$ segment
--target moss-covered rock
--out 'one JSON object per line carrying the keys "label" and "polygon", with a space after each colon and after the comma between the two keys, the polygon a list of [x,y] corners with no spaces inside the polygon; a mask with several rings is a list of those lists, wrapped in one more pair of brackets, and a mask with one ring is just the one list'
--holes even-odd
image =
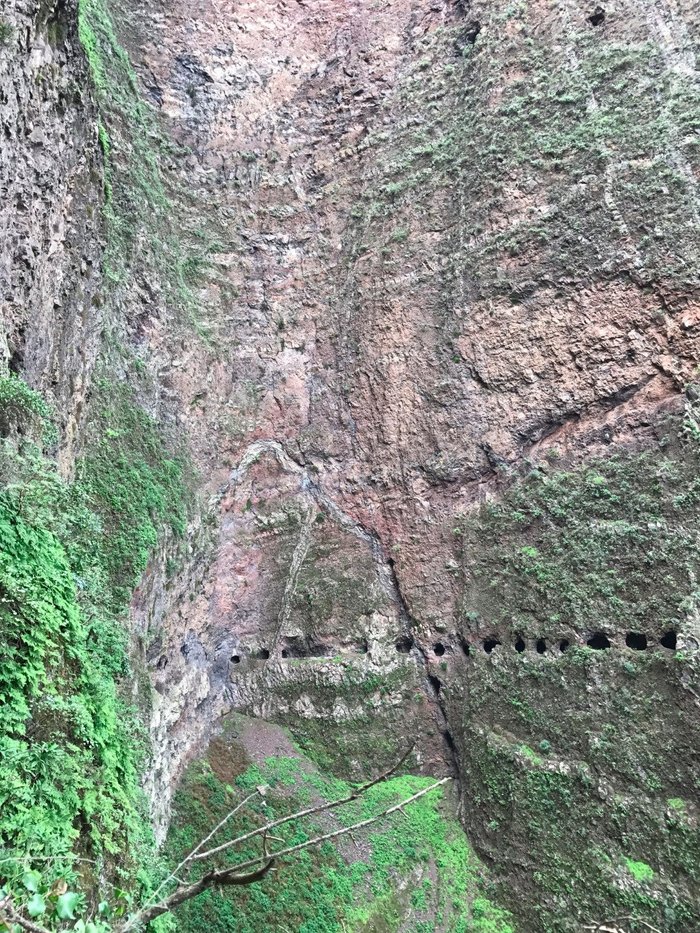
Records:
{"label": "moss-covered rock", "polygon": [[[453,812],[453,796],[436,791],[382,822],[352,834],[352,841],[327,844],[280,863],[277,872],[249,888],[209,893],[183,906],[176,915],[177,928],[186,931],[207,927],[218,932],[234,928],[242,933],[287,929],[307,933],[414,931],[420,933],[437,930],[479,933],[513,933],[509,916],[491,901],[484,871],[471,851]],[[264,804],[254,803],[228,825],[228,836],[300,808],[347,796],[351,785],[318,769],[291,748],[284,756],[265,757],[254,749],[247,749],[242,717],[232,717],[225,725],[223,734],[210,748],[208,756],[190,767],[176,796],[173,823],[166,850],[173,861],[190,848],[245,794],[261,785],[269,785]],[[293,822],[274,831],[288,844],[303,841],[321,829],[327,832],[367,818],[430,784],[430,778],[402,775],[376,786],[357,801],[313,821]],[[258,721],[251,735],[256,746],[270,742],[270,727]],[[229,865],[255,850],[243,848],[228,856]]]}

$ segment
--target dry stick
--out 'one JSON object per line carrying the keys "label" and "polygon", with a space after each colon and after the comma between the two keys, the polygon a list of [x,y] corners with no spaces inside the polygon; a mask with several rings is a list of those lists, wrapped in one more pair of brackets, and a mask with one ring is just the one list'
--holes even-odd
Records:
{"label": "dry stick", "polygon": [[322,811],[327,811],[355,800],[372,787],[386,780],[399,769],[412,752],[415,746],[413,744],[397,763],[378,777],[354,790],[349,796],[329,803],[324,803],[292,814],[278,819],[255,829],[235,839],[231,840],[205,852],[201,852],[193,857],[192,861],[208,858],[236,845],[240,844],[264,832],[291,821],[300,819]]}
{"label": "dry stick", "polygon": [[[422,797],[438,787],[452,780],[450,776],[433,783],[428,787],[392,806],[365,820],[355,823],[351,826],[316,837],[303,843],[270,853],[270,858],[274,860],[319,844],[325,841],[347,834],[371,824],[396,811],[401,809],[408,804]],[[237,871],[250,867],[264,861],[265,855],[249,859],[232,867]]]}
{"label": "dry stick", "polygon": [[[590,925],[586,925],[582,928],[585,930],[598,931],[605,931],[606,929],[606,924],[616,924],[630,921],[639,924],[641,924],[653,933],[661,933],[661,931],[644,920],[630,916],[625,916],[621,917],[602,921],[599,923]],[[624,931],[620,931],[620,933],[624,933]],[[609,930],[612,928],[607,928]]]}
{"label": "dry stick", "polygon": [[[161,915],[171,911],[182,903],[215,886],[246,885],[261,879],[268,873],[278,858],[315,846],[376,822],[451,780],[451,777],[446,777],[404,800],[363,821],[358,822],[349,827],[319,836],[305,842],[269,854],[266,847],[267,827],[263,827],[263,854],[227,869],[210,871],[197,882],[178,889],[161,903],[140,912],[119,929],[116,933],[126,933],[137,925],[144,925]],[[266,860],[265,864],[257,870],[240,875],[241,869],[253,867]]]}
{"label": "dry stick", "polygon": [[12,907],[9,903],[2,902],[0,905],[0,921],[5,922],[9,921],[18,925],[30,933],[48,933],[47,929],[42,927],[23,917],[16,911]]}
{"label": "dry stick", "polygon": [[206,837],[201,840],[198,844],[148,898],[137,916],[151,904],[159,895],[165,886],[173,880],[180,880],[175,878],[182,868],[195,858],[196,854],[202,847],[207,842],[247,803],[260,792],[257,789],[244,799],[222,819]]}
{"label": "dry stick", "polygon": [[[144,926],[162,914],[170,912],[180,904],[215,886],[247,885],[264,878],[274,863],[274,858],[270,858],[268,862],[260,868],[252,872],[244,874],[235,874],[235,868],[210,871],[197,882],[179,888],[161,903],[152,906],[142,911],[132,919],[117,929],[117,933],[126,933],[137,925]],[[32,933],[44,933],[44,931],[32,931]]]}

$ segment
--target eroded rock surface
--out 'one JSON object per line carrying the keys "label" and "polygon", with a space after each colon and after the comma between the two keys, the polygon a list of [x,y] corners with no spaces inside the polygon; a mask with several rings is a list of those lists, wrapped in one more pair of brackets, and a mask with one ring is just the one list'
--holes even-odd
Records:
{"label": "eroded rock surface", "polygon": [[[695,495],[691,469],[698,433],[693,382],[699,358],[696,7],[691,2],[618,0],[608,4],[443,0],[263,2],[125,0],[114,12],[156,122],[139,130],[145,140],[162,133],[154,158],[171,200],[157,221],[181,246],[166,255],[178,289],[141,254],[157,250],[135,234],[109,312],[122,339],[151,379],[142,401],[187,446],[197,473],[201,507],[174,569],[167,544],[153,560],[133,603],[132,622],[150,666],[154,756],[147,782],[162,836],[172,788],[223,712],[233,709],[284,723],[328,767],[357,778],[416,740],[415,767],[459,776],[463,819],[528,929],[574,930],[609,904],[643,906],[665,930],[689,929],[698,919],[691,852],[698,841],[689,765],[666,777],[673,744],[691,743],[697,691]],[[15,205],[5,232],[8,327],[5,355],[68,411],[62,451],[69,472],[82,397],[96,352],[91,341],[102,315],[96,295],[101,223],[88,202],[102,187],[93,104],[64,86],[59,64],[74,40],[74,9],[60,5],[61,40],[30,11],[12,11],[13,38],[0,54],[11,144],[2,155],[3,188]],[[600,749],[653,702],[681,709],[666,720],[673,742],[644,726],[656,771],[631,747],[624,763]],[[592,821],[578,879],[530,861],[535,836],[556,851],[578,808]],[[638,673],[624,638],[630,630],[649,638],[650,659]],[[625,860],[648,862],[663,882],[648,888],[625,869]],[[635,804],[655,830],[626,822],[615,809]],[[644,599],[644,576],[664,596],[633,620]],[[685,655],[672,659],[657,643],[671,629]],[[572,568],[563,557],[581,537],[591,545]],[[608,656],[586,645],[597,631],[614,641]],[[116,119],[107,124],[116,145],[127,135]],[[139,187],[133,203],[148,216],[149,199]],[[572,690],[588,714],[570,713]],[[488,502],[505,503],[503,514],[482,511]],[[547,487],[529,495],[532,474]],[[625,676],[637,677],[624,704]],[[667,547],[671,528],[684,549]],[[579,653],[553,651],[564,640]],[[133,372],[116,352],[124,379]]]}

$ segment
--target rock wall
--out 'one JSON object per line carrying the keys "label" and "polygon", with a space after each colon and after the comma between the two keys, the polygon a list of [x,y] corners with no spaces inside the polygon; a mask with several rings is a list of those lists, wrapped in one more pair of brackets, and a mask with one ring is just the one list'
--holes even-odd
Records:
{"label": "rock wall", "polygon": [[[100,151],[94,99],[67,84],[86,80],[77,54],[74,7],[13,9],[9,41],[0,51],[12,146],[2,154],[3,187],[16,201],[2,214],[13,263],[1,267],[8,319],[5,357],[37,387],[51,391],[65,417],[61,456],[69,475],[86,387],[105,318],[119,336],[121,350],[103,342],[103,355],[173,438],[186,441],[199,491],[185,546],[167,541],[153,558],[131,605],[136,647],[150,664],[153,759],[146,780],[162,837],[172,790],[187,761],[204,746],[220,714],[232,709],[282,722],[323,765],[355,778],[416,737],[415,767],[459,777],[463,821],[527,930],[571,930],[630,908],[671,932],[696,922],[692,761],[674,760],[673,748],[691,744],[697,694],[695,593],[698,564],[694,468],[698,435],[693,380],[698,361],[697,9],[679,0],[610,3],[392,0],[388,3],[122,0],[109,8],[134,65],[113,82],[89,55],[101,120]],[[608,745],[638,722],[644,742],[620,744],[621,761]],[[106,155],[107,234],[94,205],[103,192],[102,155]],[[104,311],[98,294],[100,258],[110,280]],[[625,642],[629,634],[648,639],[646,654]],[[660,642],[673,631],[680,655]],[[597,633],[614,646],[596,654]],[[674,710],[659,726],[658,707]]]}
{"label": "rock wall", "polygon": [[56,400],[64,436],[61,464],[65,473],[70,472],[73,453],[82,426],[85,398],[99,348],[103,324],[100,295],[103,224],[100,207],[102,192],[102,159],[97,142],[97,114],[89,84],[88,70],[78,38],[77,4],[73,2],[42,3],[29,0],[4,6],[1,20],[0,63],[3,141],[0,157],[0,185],[3,207],[0,217],[0,285],[3,325],[0,348],[3,367],[25,375],[32,384]]}

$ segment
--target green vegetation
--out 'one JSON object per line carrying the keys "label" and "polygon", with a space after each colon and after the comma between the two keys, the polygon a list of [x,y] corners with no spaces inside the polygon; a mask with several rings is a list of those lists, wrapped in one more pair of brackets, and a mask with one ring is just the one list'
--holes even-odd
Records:
{"label": "green vegetation", "polygon": [[[374,135],[379,175],[369,183],[362,202],[355,211],[358,253],[381,245],[390,229],[401,229],[418,211],[429,222],[435,202],[447,192],[460,192],[455,205],[455,236],[447,243],[451,264],[444,279],[445,307],[453,307],[456,299],[485,299],[499,294],[516,303],[528,299],[542,282],[557,283],[556,292],[565,293],[593,275],[608,278],[630,268],[631,250],[643,269],[639,279],[645,283],[661,276],[692,283],[700,265],[697,244],[693,240],[693,170],[697,167],[698,91],[691,78],[673,69],[659,36],[645,33],[644,25],[630,17],[629,32],[607,34],[562,16],[540,31],[535,7],[524,3],[480,11],[481,30],[475,45],[465,42],[462,25],[436,31],[423,44],[425,57],[405,79],[392,108],[393,130]],[[461,322],[445,319],[444,327],[457,333]]]}
{"label": "green vegetation", "polygon": [[99,514],[103,532],[95,543],[98,562],[106,571],[114,609],[125,604],[145,568],[149,553],[156,544],[160,527],[168,527],[176,537],[184,533],[186,492],[183,480],[184,458],[171,456],[153,419],[135,404],[129,387],[101,380],[96,386],[97,392],[93,402],[93,430],[96,435],[78,469],[78,488]]}
{"label": "green vegetation", "polygon": [[640,883],[649,882],[653,880],[654,876],[654,872],[652,868],[644,862],[640,861],[634,861],[628,858],[625,861],[626,868],[635,880]]}
{"label": "green vegetation", "polygon": [[[74,885],[80,868],[80,888],[91,893],[111,879],[132,888],[147,885],[154,852],[139,777],[147,749],[131,689],[128,703],[119,686],[125,678],[138,683],[141,674],[130,667],[125,611],[151,553],[160,540],[176,544],[186,525],[185,457],[171,453],[157,424],[142,408],[137,397],[138,365],[123,358],[118,381],[109,376],[119,339],[113,333],[101,356],[88,399],[90,426],[71,482],[62,481],[52,457],[58,436],[49,404],[15,374],[0,377],[0,637],[5,655],[0,676],[0,883],[19,884],[25,870],[41,867],[46,891],[32,893],[45,899],[58,879]],[[109,299],[120,309],[129,305],[114,294],[140,276],[163,281],[180,307],[189,299],[200,254],[186,261],[171,232],[173,205],[161,177],[158,158],[167,149],[150,109],[140,98],[128,56],[120,44],[104,0],[80,0],[79,36],[85,51],[100,110],[98,141],[105,164],[106,274]],[[118,334],[125,323],[115,314],[109,321]],[[128,381],[122,376],[122,363],[133,372]]]}
{"label": "green vegetation", "polygon": [[[482,870],[470,850],[459,824],[450,816],[439,790],[406,807],[405,812],[354,836],[354,840],[337,848],[329,844],[280,865],[276,874],[248,888],[223,893],[209,892],[179,909],[176,917],[178,929],[236,930],[245,933],[287,929],[307,933],[339,933],[345,931],[394,930],[411,914],[411,930],[421,933],[440,927],[455,933],[512,933],[513,928],[507,916],[488,899]],[[175,818],[166,850],[173,861],[195,844],[247,791],[261,785],[270,784],[264,807],[256,804],[255,818],[272,818],[309,804],[345,796],[351,788],[347,783],[318,773],[302,760],[291,758],[267,759],[262,767],[247,765],[238,758],[240,774],[221,774],[221,757],[214,762],[217,774],[207,761],[191,766],[175,799]],[[430,784],[430,779],[405,775],[374,787],[365,797],[325,818],[324,829],[349,825]],[[307,824],[279,827],[279,837],[289,844],[309,839],[314,827]],[[254,813],[243,814],[228,832],[244,831],[252,825]],[[418,873],[423,877],[403,891],[402,882]],[[241,847],[236,859],[241,860],[249,851]]]}
{"label": "green vegetation", "polygon": [[0,433],[4,436],[21,430],[32,432],[38,424],[41,428],[43,445],[50,446],[58,439],[53,419],[53,413],[50,407],[40,395],[34,391],[21,379],[12,373],[5,377],[0,377]]}
{"label": "green vegetation", "polygon": [[[560,755],[554,765],[523,753],[523,747],[494,732],[483,738],[470,730],[466,766],[470,778],[472,830],[497,861],[507,883],[501,893],[505,903],[516,904],[529,924],[543,933],[574,933],[585,923],[608,916],[623,915],[646,920],[669,933],[681,933],[696,926],[700,918],[693,893],[697,885],[700,836],[696,828],[666,822],[663,803],[627,779],[618,782],[614,761],[607,762],[605,773],[620,791],[602,800],[596,776],[604,767],[590,754],[591,767],[582,757],[588,750],[582,740],[572,755]],[[664,872],[657,874],[647,863],[630,859],[625,853],[633,845],[658,857]],[[489,713],[512,728],[491,688]],[[571,746],[576,744],[571,728],[576,713],[557,724],[560,733],[568,733]],[[549,707],[564,702],[565,691],[551,689]],[[529,873],[530,880],[523,884],[514,866]],[[469,712],[472,722],[480,721],[479,711],[472,707]],[[487,828],[482,824],[482,813],[488,813],[493,820]],[[583,686],[566,681],[569,695]],[[590,729],[590,721],[583,724],[581,735]],[[597,698],[591,690],[589,702],[597,703]],[[601,739],[591,735],[592,747]],[[519,729],[527,731],[528,725],[520,722]],[[628,878],[621,885],[620,874]]]}
{"label": "green vegetation", "polygon": [[[634,664],[625,650],[598,651],[573,645],[564,653],[526,659],[504,648],[496,664],[481,654],[474,655],[463,715],[465,763],[475,813],[488,813],[497,828],[483,840],[504,867],[512,859],[518,873],[528,864],[534,889],[517,896],[536,927],[548,933],[568,933],[584,922],[618,914],[642,918],[669,933],[679,933],[700,923],[694,891],[700,878],[700,834],[680,795],[697,784],[692,751],[700,740],[695,712],[684,698],[700,689],[700,667],[695,652],[635,651]],[[511,486],[499,503],[489,504],[459,526],[456,539],[464,554],[463,626],[552,638],[605,628],[614,632],[637,631],[657,636],[670,628],[682,628],[696,601],[696,580],[700,571],[699,448],[692,429],[695,415],[690,409],[684,421],[674,418],[659,427],[660,443],[646,452],[616,456],[569,470],[538,466]],[[644,853],[656,868],[630,858],[629,852]],[[471,830],[484,834],[480,820],[472,821]]]}
{"label": "green vegetation", "polygon": [[104,158],[105,218],[108,239],[102,268],[112,285],[127,285],[135,274],[161,282],[172,305],[186,312],[187,318],[201,330],[195,319],[201,309],[194,293],[210,263],[209,256],[220,247],[205,236],[200,227],[185,241],[186,227],[184,205],[188,197],[186,192],[167,183],[160,163],[164,156],[171,157],[177,150],[161,131],[152,108],[141,98],[136,77],[128,55],[118,38],[107,0],[79,0],[79,37],[86,55],[100,111],[98,140]]}
{"label": "green vegetation", "polygon": [[678,428],[671,424],[663,448],[636,455],[621,455],[572,471],[535,469],[526,480],[513,485],[501,502],[488,505],[459,529],[466,560],[464,614],[473,613],[497,629],[519,631],[537,636],[562,628],[660,633],[679,625],[693,604],[696,580],[700,571],[700,509],[700,446],[691,441],[672,439]]}
{"label": "green vegetation", "polygon": [[139,241],[139,262],[148,266],[160,258],[156,254],[164,248],[159,231],[172,206],[165,190],[156,153],[150,140],[158,135],[152,111],[139,95],[136,78],[128,56],[118,40],[111,15],[104,0],[79,0],[79,37],[87,58],[103,121],[99,128],[99,142],[105,159],[105,216],[107,221],[108,237],[104,266],[107,276],[114,282],[121,281],[127,272],[138,232],[147,227],[149,231],[146,246],[151,255],[144,255],[143,243]]}
{"label": "green vegetation", "polygon": [[0,21],[0,48],[8,45],[14,33],[14,29],[11,24],[3,20],[4,21]]}
{"label": "green vegetation", "polygon": [[35,859],[52,858],[46,882],[72,876],[75,855],[90,859],[92,879],[112,873],[132,880],[152,858],[150,832],[139,783],[139,772],[146,749],[139,731],[139,715],[120,695],[118,682],[129,670],[123,612],[159,533],[166,525],[178,534],[184,522],[184,491],[181,462],[170,458],[153,421],[136,405],[128,390],[99,382],[102,401],[96,405],[95,438],[78,464],[74,483],[64,484],[32,435],[49,435],[50,408],[15,376],[0,380],[0,394],[11,400],[12,428],[4,426],[0,459],[0,637],[4,654],[0,674],[0,848],[20,861],[2,863],[0,880],[32,866]]}

